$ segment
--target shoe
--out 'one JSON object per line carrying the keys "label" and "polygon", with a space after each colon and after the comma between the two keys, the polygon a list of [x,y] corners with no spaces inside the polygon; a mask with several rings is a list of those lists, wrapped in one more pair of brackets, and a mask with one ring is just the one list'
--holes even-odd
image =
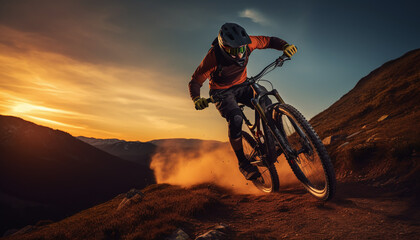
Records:
{"label": "shoe", "polygon": [[261,176],[260,172],[259,172],[257,167],[251,164],[247,161],[244,161],[240,163],[239,168],[240,171],[244,176],[247,180],[252,180],[256,179]]}

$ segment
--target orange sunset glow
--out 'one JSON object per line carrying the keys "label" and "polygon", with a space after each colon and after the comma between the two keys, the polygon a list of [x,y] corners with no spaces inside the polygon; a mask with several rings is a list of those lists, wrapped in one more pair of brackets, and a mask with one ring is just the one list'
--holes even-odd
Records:
{"label": "orange sunset glow", "polygon": [[[125,67],[113,65],[87,63],[78,61],[61,54],[41,50],[30,44],[33,36],[3,27],[0,31],[13,39],[17,49],[0,43],[0,64],[1,68],[0,91],[0,114],[17,116],[36,123],[65,131],[76,136],[82,135],[103,138],[120,138],[130,140],[150,140],[158,138],[189,137],[194,137],[194,123],[187,123],[184,117],[193,119],[196,113],[188,96],[178,96],[170,95],[170,89],[164,86],[158,86],[159,82],[169,82],[178,76],[168,76],[152,69],[143,69],[139,67]],[[224,130],[206,138],[223,139]],[[206,137],[196,129],[195,137]],[[159,81],[151,81],[151,79],[159,79]]]}

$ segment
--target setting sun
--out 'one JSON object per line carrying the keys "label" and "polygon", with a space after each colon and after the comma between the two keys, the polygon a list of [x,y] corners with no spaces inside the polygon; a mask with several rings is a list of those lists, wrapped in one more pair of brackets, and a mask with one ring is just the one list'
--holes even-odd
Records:
{"label": "setting sun", "polygon": [[67,111],[64,111],[60,110],[46,107],[33,105],[32,104],[24,103],[17,103],[16,105],[12,107],[12,112],[17,113],[35,113],[40,111],[47,112],[63,113]]}
{"label": "setting sun", "polygon": [[24,103],[22,103],[17,105],[12,108],[12,111],[16,113],[24,113],[32,111],[32,110],[36,109],[36,107],[32,105]]}

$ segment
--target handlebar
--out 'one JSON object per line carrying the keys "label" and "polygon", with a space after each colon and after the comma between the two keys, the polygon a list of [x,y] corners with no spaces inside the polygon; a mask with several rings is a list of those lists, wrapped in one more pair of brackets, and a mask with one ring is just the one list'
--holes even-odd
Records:
{"label": "handlebar", "polygon": [[[268,65],[259,73],[253,77],[248,78],[248,83],[249,85],[253,84],[260,79],[269,72],[273,70],[277,67],[281,67],[285,61],[291,60],[292,59],[285,54],[284,54],[278,58],[273,62]],[[205,100],[209,103],[215,103],[221,100],[222,99],[221,96],[214,95],[207,99]]]}

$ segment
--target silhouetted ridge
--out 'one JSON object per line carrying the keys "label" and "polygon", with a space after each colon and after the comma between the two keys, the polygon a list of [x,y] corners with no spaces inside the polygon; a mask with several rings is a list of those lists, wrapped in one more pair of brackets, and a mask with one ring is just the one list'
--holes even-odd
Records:
{"label": "silhouetted ridge", "polygon": [[108,153],[126,160],[141,164],[147,166],[149,166],[153,155],[155,154],[157,146],[155,144],[148,142],[132,141],[128,141],[116,139],[103,139],[91,138],[80,136],[79,135],[78,139],[83,141],[87,143]]}
{"label": "silhouetted ridge", "polygon": [[[39,216],[53,218],[57,218],[64,215],[93,205],[111,198],[120,193],[134,187],[141,188],[155,182],[153,172],[147,167],[124,160],[102,151],[73,137],[68,133],[37,125],[15,117],[0,115],[0,195],[5,195],[33,203],[31,214],[27,211],[31,217]],[[13,226],[12,223],[23,223],[28,216],[26,214],[20,215],[16,213],[22,210],[24,212],[30,206],[22,206],[17,209],[6,207],[10,202],[0,199],[4,208],[11,212],[3,216],[16,217],[16,219],[7,219],[6,225]],[[3,228],[5,219],[1,219]]]}

